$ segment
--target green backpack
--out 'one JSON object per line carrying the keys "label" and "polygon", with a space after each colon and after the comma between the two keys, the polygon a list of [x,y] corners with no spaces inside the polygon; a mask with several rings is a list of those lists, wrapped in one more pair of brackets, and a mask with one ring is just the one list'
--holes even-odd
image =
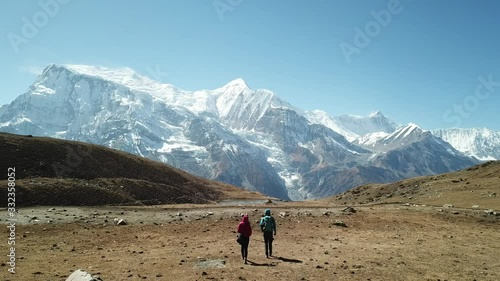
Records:
{"label": "green backpack", "polygon": [[265,232],[272,232],[274,229],[274,218],[270,216],[266,216],[262,218],[261,223],[261,230]]}

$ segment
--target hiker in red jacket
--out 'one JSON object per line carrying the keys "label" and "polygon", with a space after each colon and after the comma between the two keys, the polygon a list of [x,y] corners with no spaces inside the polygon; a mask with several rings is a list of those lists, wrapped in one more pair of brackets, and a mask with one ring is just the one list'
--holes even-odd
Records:
{"label": "hiker in red jacket", "polygon": [[240,241],[241,239],[241,253],[245,264],[247,264],[248,250],[248,248],[250,237],[252,233],[252,229],[250,224],[249,219],[247,214],[245,214],[242,219],[238,226],[237,231],[241,236]]}

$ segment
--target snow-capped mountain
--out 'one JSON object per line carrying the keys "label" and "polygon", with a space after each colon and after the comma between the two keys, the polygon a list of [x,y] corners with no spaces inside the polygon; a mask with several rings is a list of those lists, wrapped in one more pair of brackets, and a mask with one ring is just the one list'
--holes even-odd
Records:
{"label": "snow-capped mountain", "polygon": [[[418,163],[424,166],[413,169],[415,173],[428,174],[440,172],[445,168],[452,169],[465,168],[473,163],[457,151],[448,151],[441,145],[430,144],[431,137],[414,137],[422,130],[413,127],[396,130],[397,125],[378,112],[368,117],[351,116],[331,117],[320,111],[304,112],[288,103],[269,90],[251,90],[243,79],[237,79],[219,88],[212,90],[186,91],[169,84],[159,83],[136,73],[130,69],[111,69],[100,67],[76,65],[49,65],[25,93],[11,103],[0,108],[0,131],[85,141],[122,150],[167,163],[197,175],[226,182],[277,197],[296,200],[321,197],[337,193],[366,182],[385,182],[399,179],[411,174],[403,164],[397,165],[385,156],[396,150],[400,159],[413,159],[416,149],[420,149],[419,153],[440,155],[447,161],[446,165],[433,158]],[[367,132],[377,136],[368,139],[375,145],[348,141],[366,137]],[[382,139],[385,143],[385,149],[379,149]]]}
{"label": "snow-capped mountain", "polygon": [[372,146],[372,150],[380,153],[370,161],[375,166],[389,168],[405,178],[414,177],[424,174],[444,173],[450,170],[457,170],[461,168],[464,162],[468,165],[473,165],[478,162],[466,156],[438,137],[434,136],[431,132],[423,130],[415,124],[411,123],[400,128],[394,132],[378,140]]}
{"label": "snow-capped mountain", "polygon": [[490,160],[500,160],[500,132],[491,130],[484,128],[452,128],[450,129],[445,129],[433,130],[432,133],[449,143],[458,150],[467,155],[483,161]]}
{"label": "snow-capped mountain", "polygon": [[368,134],[379,133],[391,133],[399,127],[396,123],[384,116],[380,111],[370,114],[368,117],[355,115],[344,115],[331,117],[326,112],[319,110],[314,110],[306,113],[307,118],[313,123],[324,125],[337,132],[345,136],[351,142]]}

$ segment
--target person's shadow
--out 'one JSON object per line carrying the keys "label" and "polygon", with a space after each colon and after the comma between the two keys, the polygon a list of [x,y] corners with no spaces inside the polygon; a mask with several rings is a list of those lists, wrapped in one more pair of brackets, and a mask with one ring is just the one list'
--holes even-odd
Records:
{"label": "person's shadow", "polygon": [[275,264],[271,263],[257,263],[250,260],[247,260],[248,264],[252,266],[263,266],[272,267],[276,266]]}
{"label": "person's shadow", "polygon": [[281,257],[278,257],[276,258],[284,262],[295,263],[304,263],[300,260],[296,259],[291,259],[283,257],[279,256]]}

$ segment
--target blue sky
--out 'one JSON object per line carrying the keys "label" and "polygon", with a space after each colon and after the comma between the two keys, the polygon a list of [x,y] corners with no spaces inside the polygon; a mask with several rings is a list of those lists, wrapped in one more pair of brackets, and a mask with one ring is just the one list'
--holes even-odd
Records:
{"label": "blue sky", "polygon": [[[425,129],[453,127],[486,127],[500,131],[498,114],[500,102],[500,16],[500,2],[492,0],[473,1],[393,0],[320,0],[312,1],[290,0],[260,0],[96,1],[56,0],[22,1],[3,1],[0,13],[0,84],[2,92],[0,104],[5,104],[26,91],[43,67],[51,63],[89,64],[116,67],[126,66],[146,75],[153,69],[169,74],[159,76],[162,81],[187,90],[215,89],[238,77],[243,78],[252,89],[267,88],[292,104],[307,110],[322,109],[333,115],[350,114],[367,115],[378,109],[400,124],[413,122]],[[26,21],[35,26],[35,31],[26,29]]]}

